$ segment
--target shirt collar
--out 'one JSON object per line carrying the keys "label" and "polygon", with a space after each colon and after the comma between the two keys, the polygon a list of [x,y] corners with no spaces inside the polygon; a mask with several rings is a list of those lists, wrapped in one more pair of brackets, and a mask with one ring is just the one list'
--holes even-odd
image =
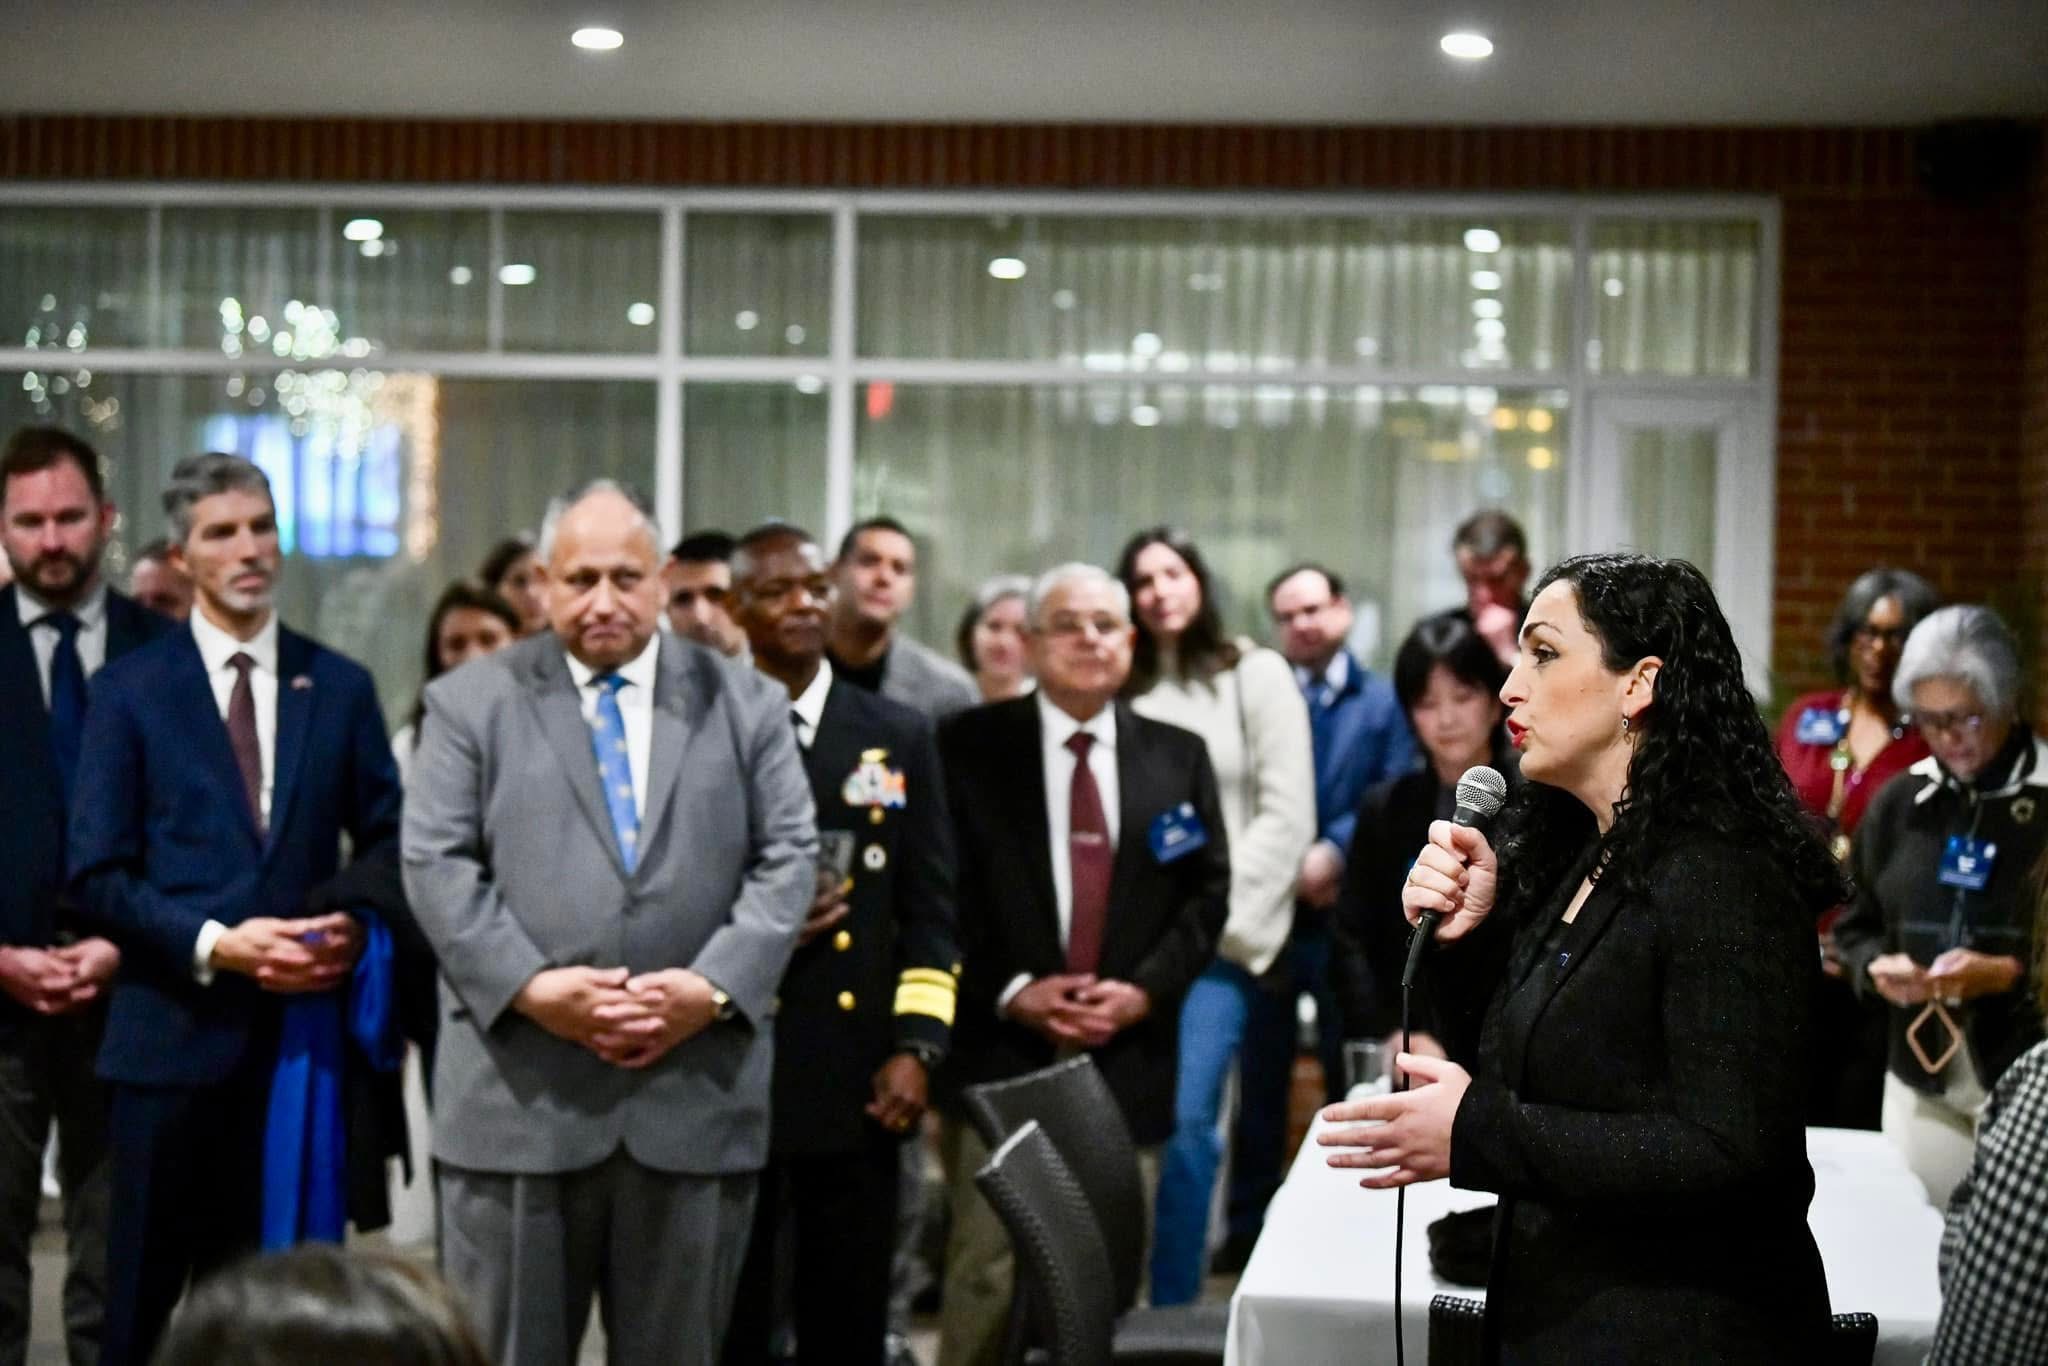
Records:
{"label": "shirt collar", "polygon": [[253,660],[256,668],[275,676],[278,670],[278,649],[279,627],[277,614],[273,610],[256,636],[247,642],[239,640],[207,619],[203,610],[196,603],[189,617],[190,628],[208,674],[228,668],[230,659],[237,653],[245,653]]}
{"label": "shirt collar", "polygon": [[[642,694],[651,698],[657,675],[658,652],[661,634],[657,630],[650,637],[640,654],[610,672],[616,673],[625,683],[643,691]],[[572,679],[579,692],[589,689],[597,676],[597,672],[564,648],[564,653]]]}
{"label": "shirt collar", "polygon": [[1334,654],[1319,680],[1308,668],[1296,665],[1294,672],[1298,683],[1304,690],[1317,683],[1324,685],[1332,695],[1343,692],[1351,677],[1351,661],[1348,650],[1341,648]]}
{"label": "shirt collar", "polygon": [[1115,704],[1106,705],[1086,723],[1080,722],[1051,702],[1041,689],[1033,695],[1039,714],[1042,733],[1048,747],[1064,747],[1074,734],[1084,731],[1094,737],[1098,745],[1114,752],[1116,744]]}
{"label": "shirt collar", "polygon": [[[105,616],[107,590],[103,581],[98,581],[83,599],[69,609],[78,620],[82,631],[93,630]],[[17,581],[16,596],[20,622],[25,627],[32,626],[50,612],[60,609],[46,603]]]}
{"label": "shirt collar", "polygon": [[791,704],[792,710],[801,720],[808,734],[814,738],[820,725],[828,694],[833,682],[833,670],[829,661],[821,657],[817,673],[801,695],[795,698]]}

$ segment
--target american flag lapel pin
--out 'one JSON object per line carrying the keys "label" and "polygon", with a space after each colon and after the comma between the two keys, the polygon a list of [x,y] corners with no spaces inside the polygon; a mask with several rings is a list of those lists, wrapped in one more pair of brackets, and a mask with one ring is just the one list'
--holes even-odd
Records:
{"label": "american flag lapel pin", "polygon": [[310,691],[313,687],[313,681],[309,675],[301,674],[293,677],[290,682],[290,687],[296,691]]}

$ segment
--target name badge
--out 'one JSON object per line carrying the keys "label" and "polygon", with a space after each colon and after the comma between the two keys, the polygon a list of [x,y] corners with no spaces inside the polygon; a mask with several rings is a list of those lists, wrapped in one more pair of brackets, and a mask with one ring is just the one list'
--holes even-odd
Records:
{"label": "name badge", "polygon": [[1157,861],[1164,864],[1201,849],[1209,842],[1209,836],[1200,817],[1191,803],[1183,803],[1157,816],[1151,824],[1148,836],[1151,852]]}
{"label": "name badge", "polygon": [[1953,834],[1947,839],[1939,874],[1940,884],[1978,892],[1985,888],[1991,875],[1997,852],[1996,843],[1984,843],[1972,837]]}
{"label": "name badge", "polygon": [[1845,731],[1845,725],[1840,711],[1815,707],[1802,710],[1796,725],[1797,743],[1809,745],[1834,745],[1840,741]]}

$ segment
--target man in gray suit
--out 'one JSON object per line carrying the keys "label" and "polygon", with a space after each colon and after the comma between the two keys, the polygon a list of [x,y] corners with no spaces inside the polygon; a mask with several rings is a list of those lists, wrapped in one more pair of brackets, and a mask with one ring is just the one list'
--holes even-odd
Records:
{"label": "man in gray suit", "polygon": [[957,664],[907,636],[897,629],[916,592],[917,550],[909,531],[893,518],[880,516],[857,523],[842,539],[834,569],[836,592],[827,651],[835,677],[923,712],[935,722],[980,701],[972,676]]}
{"label": "man in gray suit", "polygon": [[440,1164],[443,1270],[469,1303],[500,1366],[556,1366],[574,1360],[594,1290],[601,1299],[613,1366],[717,1362],[750,1229],[757,1173],[766,1160],[774,996],[814,890],[816,838],[811,797],[782,690],[700,646],[658,632],[662,594],[656,533],[643,505],[603,480],[550,507],[539,544],[551,630],[444,676],[430,687],[402,828],[406,891],[443,970],[433,1149]]}

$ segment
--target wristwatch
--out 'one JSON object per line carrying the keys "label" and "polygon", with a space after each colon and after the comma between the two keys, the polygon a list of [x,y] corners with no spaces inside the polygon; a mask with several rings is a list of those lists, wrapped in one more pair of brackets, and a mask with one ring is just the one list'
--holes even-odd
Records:
{"label": "wristwatch", "polygon": [[728,993],[721,988],[714,986],[711,999],[714,1006],[714,1019],[721,1022],[732,1020],[737,1015],[737,1009]]}
{"label": "wristwatch", "polygon": [[899,1045],[898,1051],[912,1055],[922,1064],[928,1073],[934,1072],[944,1057],[943,1052],[932,1044],[920,1041],[908,1041]]}

